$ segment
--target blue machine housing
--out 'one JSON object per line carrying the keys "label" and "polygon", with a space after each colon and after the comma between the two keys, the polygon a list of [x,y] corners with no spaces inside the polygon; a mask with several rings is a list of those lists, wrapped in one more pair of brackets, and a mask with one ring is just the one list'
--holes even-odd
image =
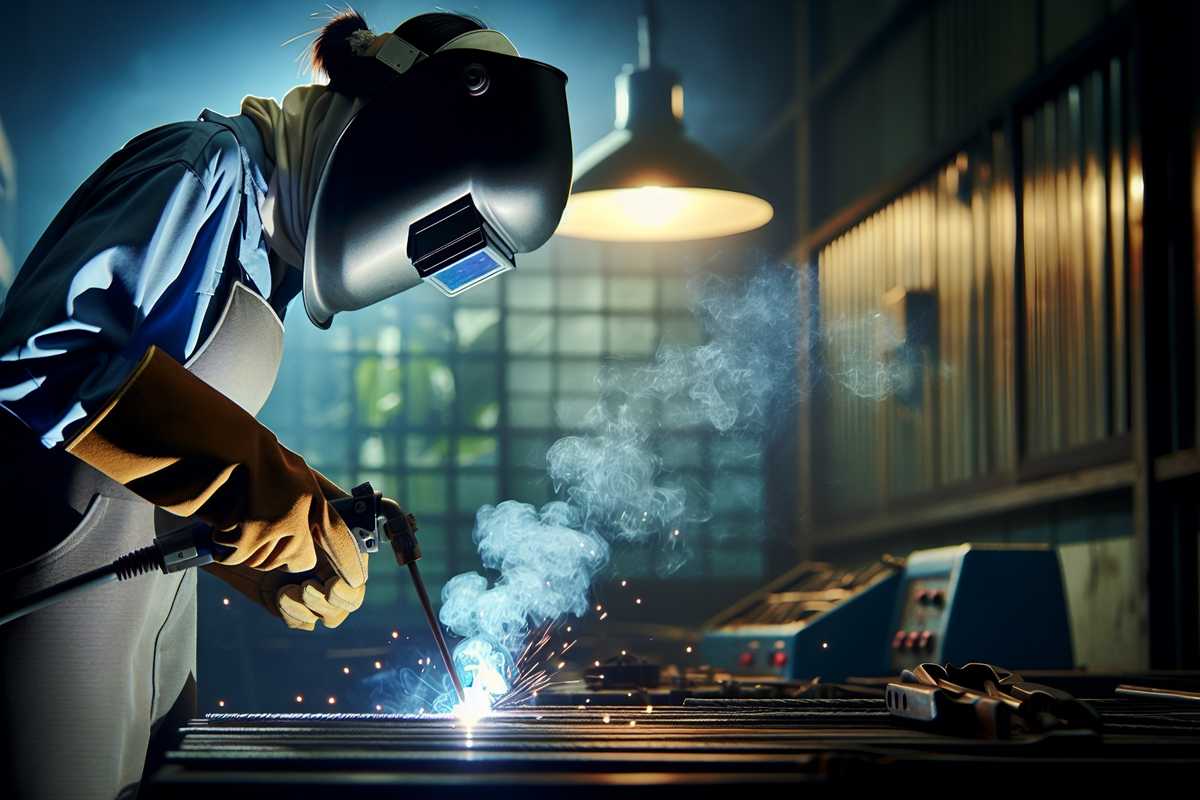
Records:
{"label": "blue machine housing", "polygon": [[901,577],[900,572],[892,572],[856,591],[833,609],[801,622],[767,625],[730,625],[707,632],[701,642],[701,653],[707,663],[744,675],[765,675],[780,678],[795,679],[819,676],[828,681],[842,680],[851,675],[885,674],[888,666],[886,643]]}
{"label": "blue machine housing", "polygon": [[963,545],[913,552],[900,570],[880,573],[852,589],[828,610],[793,621],[760,624],[758,612],[772,601],[771,589],[734,607],[740,612],[726,615],[702,637],[701,653],[708,664],[736,675],[796,680],[818,677],[827,681],[841,681],[851,676],[892,675],[923,662],[956,663],[984,661],[1013,669],[1065,669],[1073,666],[1069,621],[1058,553],[1049,547],[1033,545]]}

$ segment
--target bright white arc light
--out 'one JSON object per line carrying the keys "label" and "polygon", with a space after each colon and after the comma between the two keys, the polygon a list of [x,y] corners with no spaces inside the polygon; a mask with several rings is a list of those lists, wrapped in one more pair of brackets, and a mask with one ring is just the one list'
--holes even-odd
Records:
{"label": "bright white arc light", "polygon": [[494,702],[508,692],[508,683],[495,667],[486,663],[482,663],[469,670],[467,684],[464,688],[464,701],[454,706],[454,715],[469,727],[473,725],[490,713]]}
{"label": "bright white arc light", "polygon": [[644,186],[635,188],[595,190],[571,194],[557,233],[571,237],[607,241],[648,242],[682,241],[726,236],[755,229],[769,222],[773,216],[773,208],[767,201],[749,194],[719,189]]}

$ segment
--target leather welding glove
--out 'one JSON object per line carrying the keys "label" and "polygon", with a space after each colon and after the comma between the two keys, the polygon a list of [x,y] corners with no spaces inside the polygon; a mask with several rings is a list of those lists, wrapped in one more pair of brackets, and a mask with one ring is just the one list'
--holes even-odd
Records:
{"label": "leather welding glove", "polygon": [[[212,564],[202,568],[220,578],[244,595],[284,621],[289,628],[312,631],[319,620],[326,628],[336,628],[354,611],[360,607],[365,597],[365,583],[354,588],[335,572],[324,555],[319,552],[316,569],[300,575],[278,571],[264,572],[244,565]],[[312,470],[327,501],[345,497],[346,493],[318,471]],[[367,564],[364,559],[364,577]]]}
{"label": "leather welding glove", "polygon": [[[297,606],[337,624],[360,602],[367,576],[367,562],[350,531],[326,501],[326,493],[345,494],[277,441],[273,433],[237,404],[195,376],[160,349],[151,347],[118,391],[68,444],[66,450],[148,501],[179,516],[196,517],[214,526],[214,543],[223,546],[216,574],[262,603],[297,628],[316,623]],[[248,585],[252,572],[267,573],[279,570],[288,573],[313,573],[300,579],[277,576]]]}

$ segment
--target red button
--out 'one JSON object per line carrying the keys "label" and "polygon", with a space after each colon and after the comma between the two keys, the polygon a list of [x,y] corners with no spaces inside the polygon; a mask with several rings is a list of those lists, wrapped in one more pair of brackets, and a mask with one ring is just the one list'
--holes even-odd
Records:
{"label": "red button", "polygon": [[906,649],[911,650],[915,650],[920,637],[920,633],[916,631],[912,631],[907,634],[905,644]]}
{"label": "red button", "polygon": [[787,656],[785,652],[781,651],[777,651],[771,654],[771,661],[772,665],[778,668],[781,668],[787,664]]}
{"label": "red button", "polygon": [[898,630],[893,637],[892,648],[897,650],[903,648],[907,634],[904,630]]}
{"label": "red button", "polygon": [[739,666],[746,667],[753,665],[754,657],[753,653],[747,651],[740,654],[738,660]]}

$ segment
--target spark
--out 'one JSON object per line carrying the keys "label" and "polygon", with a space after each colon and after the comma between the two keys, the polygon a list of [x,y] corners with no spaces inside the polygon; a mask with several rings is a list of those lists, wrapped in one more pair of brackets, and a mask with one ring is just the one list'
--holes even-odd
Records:
{"label": "spark", "polygon": [[225,702],[222,698],[222,700],[218,700],[218,706],[223,708],[224,706],[225,708]]}
{"label": "spark", "polygon": [[374,667],[377,671],[378,670],[382,669],[382,663],[378,660],[374,662]]}
{"label": "spark", "polygon": [[635,603],[639,605],[642,604],[642,598],[639,597],[635,599]]}
{"label": "spark", "polygon": [[336,698],[333,696],[329,696],[327,699],[327,704],[332,705],[336,704]]}
{"label": "spark", "polygon": [[391,634],[392,639],[398,639],[399,637],[399,632],[395,630],[393,630]]}
{"label": "spark", "polygon": [[557,666],[557,669],[560,670],[564,668],[566,663],[565,661],[560,661]]}
{"label": "spark", "polygon": [[604,714],[602,718],[603,722],[607,724],[610,723],[611,718],[609,714]]}
{"label": "spark", "polygon": [[596,612],[600,612],[603,610],[603,606],[601,604],[597,604],[595,608]]}
{"label": "spark", "polygon": [[224,606],[229,606],[230,604],[230,598],[226,597],[225,596],[222,600],[223,607]]}
{"label": "spark", "polygon": [[382,705],[377,704],[374,709],[378,712],[382,711],[383,709]]}
{"label": "spark", "polygon": [[628,581],[626,580],[622,580],[620,585],[622,586],[620,587],[626,587],[628,583]]}
{"label": "spark", "polygon": [[826,641],[821,643],[821,648],[824,649],[828,649],[830,644]]}
{"label": "spark", "polygon": [[566,632],[568,633],[572,632],[572,626],[566,626]]}
{"label": "spark", "polygon": [[630,727],[635,727],[637,723],[636,724],[636,720],[630,720],[628,724],[629,724]]}
{"label": "spark", "polygon": [[605,612],[598,618],[602,621],[606,619],[609,613]]}
{"label": "spark", "polygon": [[623,657],[627,655],[627,651],[623,649],[622,651],[621,649],[621,656]]}
{"label": "spark", "polygon": [[348,675],[350,674],[350,668],[347,666],[343,666],[342,670],[343,674]]}
{"label": "spark", "polygon": [[295,702],[298,703],[302,703],[303,701],[303,696],[299,694],[295,696]]}
{"label": "spark", "polygon": [[645,713],[650,715],[653,711],[653,706],[648,704],[645,708]]}
{"label": "spark", "polygon": [[594,666],[597,667],[601,666],[600,665],[600,661],[599,660],[595,660],[594,662]]}
{"label": "spark", "polygon": [[691,645],[687,645],[689,646],[686,646],[685,651],[686,653],[690,654],[693,652],[693,648]]}

